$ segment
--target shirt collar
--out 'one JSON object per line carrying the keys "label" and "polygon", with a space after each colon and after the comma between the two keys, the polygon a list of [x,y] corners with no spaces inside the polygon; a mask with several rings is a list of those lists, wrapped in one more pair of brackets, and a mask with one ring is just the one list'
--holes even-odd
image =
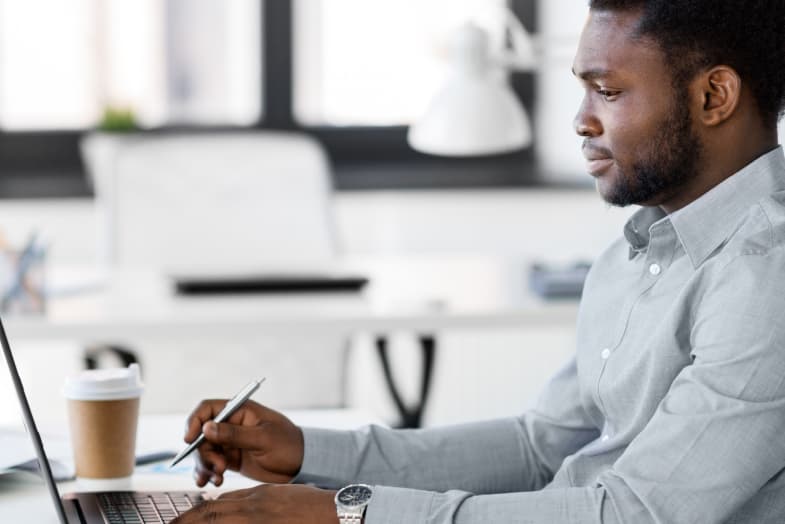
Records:
{"label": "shirt collar", "polygon": [[[693,266],[697,268],[701,264],[722,244],[729,238],[739,223],[747,214],[751,206],[765,197],[779,190],[785,189],[785,156],[780,146],[754,161],[687,206],[670,215],[669,219],[679,239]],[[659,207],[643,208],[634,214],[626,224],[624,233],[630,245],[630,258],[648,247],[651,226],[667,215]]]}
{"label": "shirt collar", "polygon": [[630,246],[629,255],[630,259],[634,258],[636,254],[646,250],[648,246],[650,238],[650,227],[667,215],[660,207],[654,207],[644,207],[632,215],[626,224],[624,230],[624,234]]}

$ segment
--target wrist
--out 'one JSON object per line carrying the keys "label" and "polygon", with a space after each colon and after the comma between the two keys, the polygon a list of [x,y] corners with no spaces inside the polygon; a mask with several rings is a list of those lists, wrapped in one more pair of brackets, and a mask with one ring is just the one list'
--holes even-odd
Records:
{"label": "wrist", "polygon": [[288,446],[284,455],[278,465],[278,472],[288,478],[284,481],[290,483],[297,479],[303,467],[305,455],[304,442],[304,436],[300,427],[292,425],[288,438]]}
{"label": "wrist", "polygon": [[323,522],[333,524],[341,524],[337,514],[334,500],[338,490],[321,490],[324,496],[322,500],[322,507],[324,508],[323,517]]}
{"label": "wrist", "polygon": [[297,450],[296,452],[297,458],[296,462],[297,464],[295,469],[294,467],[294,473],[292,476],[292,480],[299,474],[302,469],[304,463],[305,455],[305,441],[304,434],[301,427],[295,425],[296,433]]}

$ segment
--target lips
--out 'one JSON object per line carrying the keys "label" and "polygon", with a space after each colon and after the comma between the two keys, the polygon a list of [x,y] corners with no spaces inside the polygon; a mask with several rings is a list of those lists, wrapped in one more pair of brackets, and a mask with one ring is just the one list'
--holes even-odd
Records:
{"label": "lips", "polygon": [[599,176],[613,165],[614,161],[610,155],[604,151],[603,151],[598,148],[584,147],[583,152],[586,162],[588,172],[593,176]]}
{"label": "lips", "polygon": [[613,159],[607,158],[599,158],[597,159],[587,159],[587,163],[586,163],[589,174],[593,176],[599,176],[611,167],[614,163]]}

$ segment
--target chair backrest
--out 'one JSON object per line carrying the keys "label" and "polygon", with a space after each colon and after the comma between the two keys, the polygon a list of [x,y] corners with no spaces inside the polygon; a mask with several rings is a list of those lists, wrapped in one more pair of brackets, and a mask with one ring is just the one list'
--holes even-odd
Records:
{"label": "chair backrest", "polygon": [[[168,272],[226,274],[303,267],[317,267],[334,262],[338,251],[332,213],[329,163],[321,145],[304,134],[278,132],[253,132],[245,133],[202,133],[167,135],[97,133],[86,136],[81,146],[94,186],[101,233],[99,248],[109,266]],[[211,377],[212,394],[225,394],[252,376],[267,376],[278,385],[265,391],[265,400],[280,407],[337,406],[343,403],[343,354],[347,345],[341,336],[310,338],[296,332],[290,337],[259,334],[230,336],[220,340],[220,358],[216,358],[216,341],[199,335],[159,340],[155,338],[134,340],[132,349],[144,367],[147,398],[156,400],[144,406],[147,412],[183,411],[204,393],[205,377]],[[190,372],[172,377],[172,370],[186,366]],[[211,365],[194,366],[192,362],[207,362]]]}
{"label": "chair backrest", "polygon": [[97,200],[103,215],[105,254],[108,263],[118,266],[141,266],[182,271],[245,271],[267,267],[284,267],[292,263],[306,266],[330,263],[338,251],[332,214],[330,170],[325,151],[316,141],[303,134],[278,132],[251,132],[247,133],[204,133],[108,138],[99,136],[87,137],[83,147],[88,166],[92,167]]}

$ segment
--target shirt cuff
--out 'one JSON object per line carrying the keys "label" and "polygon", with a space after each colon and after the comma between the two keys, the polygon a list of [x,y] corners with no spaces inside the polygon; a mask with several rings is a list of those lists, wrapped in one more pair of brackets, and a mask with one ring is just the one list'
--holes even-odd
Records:
{"label": "shirt cuff", "polygon": [[304,440],[304,453],[303,462],[300,471],[291,482],[295,483],[314,484],[325,488],[337,489],[351,483],[356,470],[357,452],[350,432],[317,428],[307,428],[302,428]]}
{"label": "shirt cuff", "polygon": [[428,522],[431,512],[432,503],[437,494],[432,492],[382,486],[373,486],[373,496],[366,510],[364,524],[391,524]]}

